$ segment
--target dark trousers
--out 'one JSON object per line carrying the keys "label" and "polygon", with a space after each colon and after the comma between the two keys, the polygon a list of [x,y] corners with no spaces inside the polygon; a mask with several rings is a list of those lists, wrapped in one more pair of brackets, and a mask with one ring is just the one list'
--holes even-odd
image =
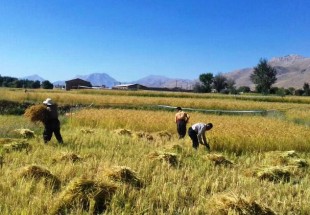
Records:
{"label": "dark trousers", "polygon": [[178,120],[177,123],[177,131],[179,135],[179,139],[184,138],[186,134],[186,124],[185,120]]}
{"label": "dark trousers", "polygon": [[191,128],[193,127],[189,127],[188,132],[188,134],[192,141],[192,147],[196,149],[197,149],[199,145],[198,136],[197,138],[197,133],[195,132],[196,131]]}
{"label": "dark trousers", "polygon": [[45,129],[44,127],[43,138],[45,143],[46,143],[51,140],[52,134],[54,133],[56,138],[59,143],[63,143],[63,141],[62,137],[60,133],[60,123],[58,119],[55,119],[47,121],[44,125]]}

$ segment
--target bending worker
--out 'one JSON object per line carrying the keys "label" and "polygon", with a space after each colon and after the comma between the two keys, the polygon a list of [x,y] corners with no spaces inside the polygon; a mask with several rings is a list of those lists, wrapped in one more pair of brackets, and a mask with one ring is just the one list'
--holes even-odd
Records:
{"label": "bending worker", "polygon": [[207,124],[203,123],[197,123],[188,128],[188,134],[190,137],[192,141],[192,146],[195,150],[196,149],[199,147],[199,143],[206,146],[207,150],[210,150],[210,146],[209,145],[206,138],[206,131],[211,130],[213,126],[212,122]]}

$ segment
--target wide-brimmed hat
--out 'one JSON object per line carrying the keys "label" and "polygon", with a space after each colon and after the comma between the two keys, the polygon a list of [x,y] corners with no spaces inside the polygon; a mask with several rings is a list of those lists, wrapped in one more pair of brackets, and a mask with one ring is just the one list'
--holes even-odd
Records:
{"label": "wide-brimmed hat", "polygon": [[43,104],[48,105],[53,105],[54,103],[51,98],[47,98],[44,102],[43,100]]}

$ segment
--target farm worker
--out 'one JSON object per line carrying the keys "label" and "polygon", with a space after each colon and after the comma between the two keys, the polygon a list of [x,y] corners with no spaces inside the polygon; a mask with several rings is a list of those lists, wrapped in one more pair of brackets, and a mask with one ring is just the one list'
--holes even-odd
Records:
{"label": "farm worker", "polygon": [[179,135],[179,139],[181,139],[185,137],[186,133],[186,125],[189,120],[190,116],[185,112],[183,111],[181,107],[177,107],[176,109],[177,113],[175,115],[175,122],[177,125],[177,131]]}
{"label": "farm worker", "polygon": [[206,146],[207,150],[210,150],[210,147],[207,141],[206,136],[206,131],[208,131],[212,129],[213,125],[212,123],[206,123],[208,124],[202,123],[195,123],[197,124],[193,124],[188,130],[188,134],[190,137],[192,141],[192,147],[195,149],[197,149],[199,145],[199,143]]}
{"label": "farm worker", "polygon": [[51,140],[52,134],[54,133],[56,138],[59,143],[63,143],[63,141],[62,137],[60,133],[60,122],[58,118],[58,116],[57,105],[53,102],[51,98],[47,98],[44,102],[43,100],[43,104],[46,105],[46,113],[44,117],[44,122],[43,120],[44,127],[43,138],[45,143],[46,143]]}

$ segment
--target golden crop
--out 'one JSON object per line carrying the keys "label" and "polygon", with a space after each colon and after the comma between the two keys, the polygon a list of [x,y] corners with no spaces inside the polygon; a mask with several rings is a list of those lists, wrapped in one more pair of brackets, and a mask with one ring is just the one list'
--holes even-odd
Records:
{"label": "golden crop", "polygon": [[[193,123],[200,122],[213,122],[214,128],[208,134],[212,147],[223,150],[236,151],[256,150],[258,151],[277,150],[288,150],[293,149],[302,151],[310,149],[309,143],[310,139],[310,129],[304,126],[296,124],[293,122],[273,117],[253,116],[232,116],[203,114],[196,112],[190,112],[190,121],[188,126]],[[103,128],[110,130],[121,128],[137,131],[154,132],[165,130],[175,134],[174,112],[156,111],[132,110],[106,109],[86,109],[75,113],[69,118],[72,126],[80,127]]]}

